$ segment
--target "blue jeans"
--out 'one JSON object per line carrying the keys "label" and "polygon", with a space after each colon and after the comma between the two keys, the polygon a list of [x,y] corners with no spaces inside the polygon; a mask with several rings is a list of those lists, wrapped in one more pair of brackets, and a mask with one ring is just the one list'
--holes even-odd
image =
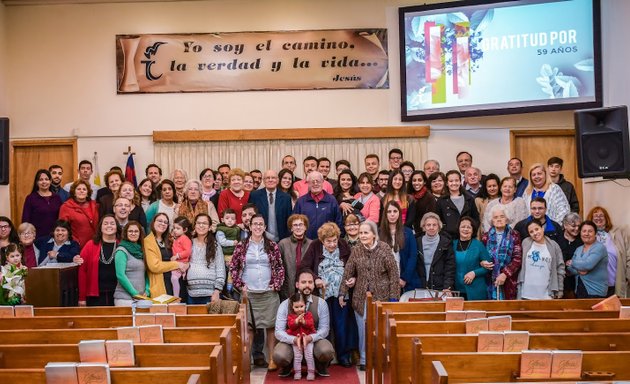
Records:
{"label": "blue jeans", "polygon": [[211,300],[211,296],[206,296],[196,297],[188,296],[187,304],[206,304],[210,302]]}

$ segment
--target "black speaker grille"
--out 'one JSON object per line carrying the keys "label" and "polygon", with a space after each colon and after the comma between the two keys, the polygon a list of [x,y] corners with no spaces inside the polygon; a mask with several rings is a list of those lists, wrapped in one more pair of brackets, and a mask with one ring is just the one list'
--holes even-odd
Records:
{"label": "black speaker grille", "polygon": [[621,169],[625,169],[622,139],[623,137],[621,132],[591,135],[584,135],[582,144],[584,166],[584,171],[588,173],[595,173],[617,171]]}

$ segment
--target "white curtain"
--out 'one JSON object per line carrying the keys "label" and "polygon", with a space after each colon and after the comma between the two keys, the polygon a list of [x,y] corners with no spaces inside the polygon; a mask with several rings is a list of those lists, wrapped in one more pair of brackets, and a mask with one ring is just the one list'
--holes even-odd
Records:
{"label": "white curtain", "polygon": [[191,178],[198,178],[200,171],[208,167],[216,170],[220,164],[227,163],[233,168],[240,168],[247,172],[257,168],[263,172],[268,169],[281,170],[281,158],[288,154],[294,155],[298,164],[296,170],[297,175],[302,177],[302,159],[310,155],[317,157],[328,157],[331,161],[331,172],[328,177],[335,178],[334,165],[337,160],[345,159],[351,163],[353,172],[357,175],[364,171],[364,156],[374,153],[381,157],[381,169],[388,169],[388,151],[394,147],[403,150],[405,160],[413,162],[417,168],[422,169],[422,164],[427,158],[427,138],[410,137],[412,138],[347,139],[238,141],[182,142],[155,142],[154,161],[162,167],[165,176],[169,177],[173,169],[180,168],[185,170]]}

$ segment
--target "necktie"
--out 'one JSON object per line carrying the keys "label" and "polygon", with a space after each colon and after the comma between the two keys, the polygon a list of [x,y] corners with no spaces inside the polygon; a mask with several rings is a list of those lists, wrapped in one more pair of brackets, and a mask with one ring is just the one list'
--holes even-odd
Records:
{"label": "necktie", "polygon": [[269,192],[269,204],[272,205],[273,205],[274,200],[273,197],[273,192]]}

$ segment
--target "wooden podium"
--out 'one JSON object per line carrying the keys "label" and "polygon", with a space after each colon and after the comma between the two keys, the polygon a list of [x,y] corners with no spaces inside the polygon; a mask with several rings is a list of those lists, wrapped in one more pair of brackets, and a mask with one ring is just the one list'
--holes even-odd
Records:
{"label": "wooden podium", "polygon": [[27,303],[36,307],[57,307],[78,306],[78,265],[71,263],[53,263],[42,267],[30,268],[26,280],[26,299]]}

